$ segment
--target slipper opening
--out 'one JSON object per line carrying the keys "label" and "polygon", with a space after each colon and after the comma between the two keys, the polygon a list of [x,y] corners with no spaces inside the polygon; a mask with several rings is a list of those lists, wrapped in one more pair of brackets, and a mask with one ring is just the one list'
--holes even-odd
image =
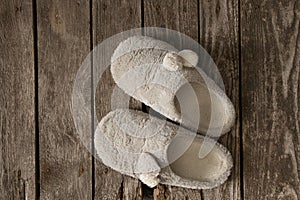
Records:
{"label": "slipper opening", "polygon": [[[169,165],[172,171],[177,175],[184,178],[197,181],[206,182],[211,182],[217,180],[225,174],[228,169],[228,163],[226,154],[219,149],[215,146],[208,155],[203,158],[199,158],[199,151],[203,143],[204,139],[196,137],[191,144],[181,156]],[[173,145],[171,143],[167,151],[168,160],[172,160],[176,151],[177,151],[178,145],[186,145],[184,140],[179,139],[172,141]]]}
{"label": "slipper opening", "polygon": [[211,90],[209,91],[208,87],[204,84],[192,82],[193,83],[187,83],[181,86],[176,93],[174,100],[175,107],[181,115],[181,119],[185,122],[185,121],[192,125],[192,126],[205,134],[209,128],[214,129],[219,129],[221,131],[226,121],[225,116],[226,118],[225,112],[226,104],[225,106],[220,96],[215,92]]}

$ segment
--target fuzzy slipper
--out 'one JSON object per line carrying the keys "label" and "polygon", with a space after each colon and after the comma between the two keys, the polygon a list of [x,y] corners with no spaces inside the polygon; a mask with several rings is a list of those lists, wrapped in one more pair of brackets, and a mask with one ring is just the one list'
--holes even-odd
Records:
{"label": "fuzzy slipper", "polygon": [[194,67],[198,64],[198,57],[196,53],[190,50],[185,50],[179,51],[169,44],[165,42],[148,37],[142,36],[135,36],[127,39],[119,44],[115,50],[111,60],[111,73],[117,85],[129,95],[151,107],[156,111],[168,118],[183,125],[194,131],[216,137],[229,131],[234,124],[235,116],[235,111],[233,105],[230,100],[222,90],[199,68]]}
{"label": "fuzzy slipper", "polygon": [[[215,187],[221,184],[227,179],[230,174],[230,170],[232,167],[232,157],[226,148],[212,140],[192,132],[179,126],[151,116],[140,111],[118,109],[107,114],[101,121],[96,129],[94,141],[97,154],[102,162],[107,166],[119,172],[139,179],[150,187],[155,187],[158,183],[196,189],[206,189]],[[212,150],[203,158],[198,158],[199,150],[207,146],[212,147]]]}

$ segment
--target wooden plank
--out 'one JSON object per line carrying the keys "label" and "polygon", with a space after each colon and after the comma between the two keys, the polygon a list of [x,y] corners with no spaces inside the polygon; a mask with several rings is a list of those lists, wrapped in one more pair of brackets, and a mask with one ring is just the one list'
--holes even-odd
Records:
{"label": "wooden plank", "polygon": [[[170,29],[176,30],[189,36],[198,42],[198,21],[197,0],[174,0],[158,1],[144,0],[144,14],[145,12],[144,20],[145,26],[153,26],[162,27]],[[160,200],[165,199],[200,199],[201,195],[200,190],[183,189],[183,188],[160,185],[154,189],[154,199]]]}
{"label": "wooden plank", "polygon": [[299,95],[300,41],[299,27],[300,13],[300,2],[296,0],[286,1],[281,0],[275,1],[264,1],[260,2],[253,0],[241,0],[241,25],[242,35],[241,39],[242,51],[242,108],[243,144],[244,188],[244,196],[250,199],[300,199],[300,182],[299,177],[300,173],[300,153],[299,106],[300,100]]}
{"label": "wooden plank", "polygon": [[221,200],[226,199],[241,199],[240,184],[240,140],[239,93],[239,27],[238,0],[225,0],[221,1],[217,0],[200,0],[200,43],[208,52],[212,57],[219,69],[222,76],[227,94],[234,104],[237,116],[235,125],[232,129],[232,131],[228,133],[219,140],[219,142],[229,149],[232,154],[234,162],[232,173],[228,180],[222,186],[209,190],[203,190],[203,199],[217,199]]}
{"label": "wooden plank", "polygon": [[[38,60],[39,112],[40,154],[40,175],[41,199],[92,199],[92,163],[91,155],[82,144],[76,131],[71,112],[72,102],[72,90],[78,68],[89,52],[90,46],[90,39],[89,22],[90,18],[89,5],[89,1],[83,0],[77,0],[76,2],[69,0],[43,0],[37,2],[38,26]],[[86,129],[87,133],[91,133],[91,130]]]}
{"label": "wooden plank", "polygon": [[[141,26],[141,2],[137,0],[110,1],[106,0],[94,0],[92,5],[93,9],[93,45],[96,46],[109,37],[120,32],[134,28],[137,28]],[[142,192],[141,183],[137,180],[121,174],[107,167],[95,159],[95,199],[142,199]],[[107,113],[111,111],[111,98],[112,92],[116,85],[113,80],[109,68],[107,68],[99,82],[100,83],[94,83],[94,87],[98,87],[95,94],[95,118],[96,116],[99,122]],[[141,103],[131,99],[130,108],[135,109],[141,109]],[[94,58],[98,55],[94,55]]]}
{"label": "wooden plank", "polygon": [[173,1],[169,0],[163,1],[158,1],[144,0],[144,23],[145,27],[153,26],[166,28],[175,30],[185,34],[197,41],[198,41],[198,26],[197,1],[195,0],[187,1],[189,0],[177,0]]}
{"label": "wooden plank", "polygon": [[5,0],[0,2],[0,91],[0,131],[0,189],[1,199],[35,199],[36,195],[35,166],[35,108],[34,99],[35,95],[34,76],[34,50],[33,25],[32,0],[18,1]]}
{"label": "wooden plank", "polygon": [[160,185],[155,188],[154,191],[154,200],[163,200],[168,199],[177,200],[182,199],[195,200],[201,200],[202,198],[202,196],[200,190],[195,190],[178,187],[168,186],[164,185]]}

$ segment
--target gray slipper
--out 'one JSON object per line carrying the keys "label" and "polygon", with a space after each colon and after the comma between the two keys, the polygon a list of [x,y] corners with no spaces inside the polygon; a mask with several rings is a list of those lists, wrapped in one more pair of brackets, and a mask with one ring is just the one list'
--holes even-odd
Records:
{"label": "gray slipper", "polygon": [[[139,179],[150,187],[155,187],[158,183],[196,189],[206,189],[215,187],[225,182],[230,174],[232,166],[232,158],[227,149],[220,144],[210,139],[206,138],[204,143],[204,136],[199,135],[172,123],[156,118],[152,117],[147,114],[140,111],[119,109],[109,113],[103,118],[96,129],[94,141],[97,154],[102,162],[107,166],[119,172]],[[210,145],[214,145],[212,149],[205,158],[199,158],[198,154],[200,149]]]}
{"label": "gray slipper", "polygon": [[235,116],[235,111],[233,105],[230,100],[222,90],[199,68],[195,68],[198,62],[198,58],[197,54],[190,50],[185,50],[179,51],[169,44],[165,42],[148,37],[142,36],[134,36],[120,43],[116,49],[111,59],[111,73],[117,85],[129,95],[149,106],[159,113],[172,120],[178,122],[192,130],[212,136],[218,136],[229,131],[234,124]]}

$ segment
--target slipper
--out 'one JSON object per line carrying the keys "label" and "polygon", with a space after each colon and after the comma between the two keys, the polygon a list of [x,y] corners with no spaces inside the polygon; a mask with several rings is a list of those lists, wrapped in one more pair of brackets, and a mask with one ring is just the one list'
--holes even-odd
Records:
{"label": "slipper", "polygon": [[[153,187],[160,183],[175,186],[196,189],[208,189],[218,186],[228,179],[232,165],[232,157],[226,148],[212,139],[197,134],[170,122],[156,118],[140,111],[121,109],[117,109],[109,113],[100,121],[95,132],[94,141],[96,151],[99,158],[105,165],[123,174],[139,179],[150,187]],[[203,158],[199,158],[199,150],[207,146],[212,147],[212,150]]]}
{"label": "slipper", "polygon": [[190,129],[210,136],[217,137],[229,131],[233,125],[235,120],[235,112],[234,107],[230,100],[214,81],[207,76],[200,68],[196,67],[198,60],[198,55],[194,52],[190,50],[185,50],[179,51],[168,43],[148,37],[142,36],[135,36],[127,39],[119,44],[111,58],[111,73],[117,85],[129,95],[142,102],[164,116]]}

